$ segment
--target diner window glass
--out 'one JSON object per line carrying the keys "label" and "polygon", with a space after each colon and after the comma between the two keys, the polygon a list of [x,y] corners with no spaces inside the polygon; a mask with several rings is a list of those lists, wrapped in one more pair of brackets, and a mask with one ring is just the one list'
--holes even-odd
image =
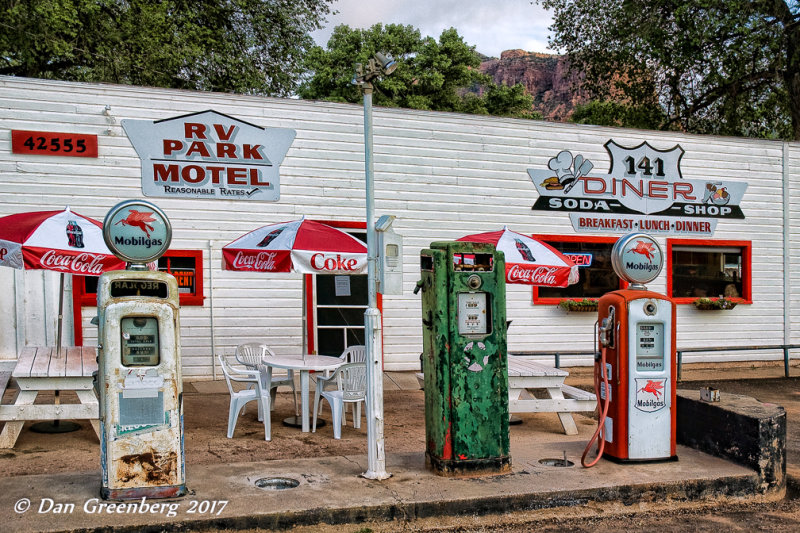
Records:
{"label": "diner window glass", "polygon": [[724,297],[743,303],[751,303],[751,243],[747,241],[703,241],[684,239],[667,239],[668,272],[667,289],[669,295],[678,303],[692,303],[696,298],[707,297],[713,298]]}
{"label": "diner window glass", "polygon": [[565,299],[598,298],[608,292],[623,288],[625,285],[615,273],[611,264],[611,249],[618,238],[612,237],[572,236],[551,236],[537,235],[536,238],[548,244],[569,257],[578,265],[579,281],[565,288],[539,287],[533,287],[533,303],[538,304],[557,304]]}
{"label": "diner window glass", "polygon": [[[178,285],[180,305],[184,306],[203,305],[203,274],[202,251],[198,250],[168,250],[158,261],[158,270],[172,274],[176,279]],[[96,306],[96,298],[98,277],[92,276],[74,276],[74,287],[75,297],[81,306]]]}

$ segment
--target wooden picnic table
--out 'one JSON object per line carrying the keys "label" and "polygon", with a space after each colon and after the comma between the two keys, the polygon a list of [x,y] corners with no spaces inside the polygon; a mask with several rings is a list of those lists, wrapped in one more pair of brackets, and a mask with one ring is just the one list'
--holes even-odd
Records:
{"label": "wooden picnic table", "polygon": [[[529,357],[508,356],[508,375],[509,413],[546,412],[556,412],[566,435],[576,435],[578,431],[571,413],[593,411],[596,407],[596,398],[595,394],[567,385],[564,382],[569,373],[561,369],[547,366]],[[543,392],[548,398],[535,398],[533,393],[538,390]],[[523,391],[527,391],[530,398],[521,398]]]}
{"label": "wooden picnic table", "polygon": [[[89,419],[99,438],[99,404],[93,386],[93,373],[97,370],[96,347],[62,347],[59,355],[57,348],[48,346],[46,347],[24,347],[11,374],[20,389],[13,404],[0,406],[0,421],[6,421],[0,437],[0,448],[13,448],[25,422],[31,420],[52,420]],[[59,404],[58,394],[54,394],[54,403],[33,405],[40,391],[74,391],[78,397],[80,404]]]}
{"label": "wooden picnic table", "polygon": [[[569,375],[567,371],[542,364],[529,357],[509,355],[508,360],[509,413],[554,412],[558,415],[565,434],[570,435],[579,434],[571,412],[590,412],[596,409],[596,394],[564,384],[565,378]],[[419,372],[415,375],[424,389],[424,375]],[[537,391],[547,398],[536,398]],[[522,398],[523,391],[527,392],[527,398]]]}

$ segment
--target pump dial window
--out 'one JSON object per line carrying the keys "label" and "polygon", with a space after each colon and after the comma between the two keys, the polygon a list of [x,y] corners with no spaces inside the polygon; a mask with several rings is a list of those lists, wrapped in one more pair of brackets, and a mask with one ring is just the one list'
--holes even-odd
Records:
{"label": "pump dial window", "polygon": [[158,322],[157,317],[123,317],[120,324],[121,338],[121,361],[123,366],[157,366],[160,362]]}

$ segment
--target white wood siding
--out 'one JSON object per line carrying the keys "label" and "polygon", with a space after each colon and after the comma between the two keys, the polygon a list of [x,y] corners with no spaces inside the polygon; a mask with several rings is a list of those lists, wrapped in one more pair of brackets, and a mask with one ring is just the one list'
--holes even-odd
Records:
{"label": "white wood siding", "polygon": [[[119,123],[126,118],[156,120],[211,109],[260,126],[294,128],[298,134],[281,167],[281,197],[278,203],[153,198],[169,217],[174,228],[173,249],[203,249],[205,306],[184,306],[181,313],[184,376],[211,376],[213,353],[232,353],[236,343],[265,338],[279,355],[297,352],[301,343],[302,280],[299,275],[250,274],[221,271],[220,246],[259,226],[301,217],[340,220],[364,220],[363,111],[362,106],[210,93],[0,77],[0,216],[27,210],[54,209],[69,205],[78,212],[101,220],[120,199],[142,198],[140,162]],[[749,183],[742,205],[745,221],[719,221],[714,239],[753,240],[753,303],[725,312],[697,312],[691,304],[678,306],[678,347],[780,344],[784,339],[783,234],[783,143],[777,142],[574,125],[396,109],[374,109],[375,214],[396,214],[395,230],[404,237],[404,295],[384,297],[385,369],[416,369],[421,348],[420,297],[411,294],[418,277],[419,251],[433,241],[454,239],[466,234],[499,229],[504,225],[520,233],[573,234],[568,214],[531,211],[537,196],[526,169],[545,168],[550,158],[564,148],[592,159],[597,169],[609,168],[608,154],[602,146],[610,139],[630,147],[645,141],[662,150],[680,144],[686,152],[681,163],[684,179],[737,179]],[[507,299],[510,350],[592,350],[593,314],[566,314],[556,306],[532,306],[530,287],[509,285]],[[0,269],[0,288],[5,296],[0,305],[0,358],[15,358],[20,345],[47,342],[39,328],[42,309],[26,291],[38,274]],[[91,133],[99,135],[99,159],[11,155],[10,130],[14,129]],[[800,264],[800,144],[789,143],[792,265]],[[732,353],[684,357],[684,361],[778,359],[782,353]],[[800,342],[800,289],[795,289],[789,324],[792,342]],[[96,328],[88,323],[95,309],[83,309],[84,344],[95,343]],[[663,274],[650,287],[663,293],[667,278]],[[563,359],[562,364],[590,364],[590,358]],[[213,300],[214,348],[211,341],[211,296]],[[793,266],[793,283],[798,284],[800,268]],[[46,309],[58,304],[48,295]]]}
{"label": "white wood siding", "polygon": [[[788,273],[788,288],[789,294],[787,299],[789,309],[788,344],[800,344],[800,143],[786,143],[786,152],[788,156],[785,162],[785,172],[789,194],[788,209],[790,222],[787,233],[788,235],[789,249],[784,252],[789,258],[790,269]],[[800,356],[800,350],[792,350],[792,354],[795,358]]]}

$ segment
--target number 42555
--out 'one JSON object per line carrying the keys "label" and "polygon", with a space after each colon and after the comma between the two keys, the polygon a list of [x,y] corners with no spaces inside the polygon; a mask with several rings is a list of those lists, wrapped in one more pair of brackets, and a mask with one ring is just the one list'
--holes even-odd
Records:
{"label": "number 42555", "polygon": [[26,131],[14,130],[12,134],[12,152],[20,154],[68,156],[79,157],[97,157],[97,136],[90,134],[82,134]]}

